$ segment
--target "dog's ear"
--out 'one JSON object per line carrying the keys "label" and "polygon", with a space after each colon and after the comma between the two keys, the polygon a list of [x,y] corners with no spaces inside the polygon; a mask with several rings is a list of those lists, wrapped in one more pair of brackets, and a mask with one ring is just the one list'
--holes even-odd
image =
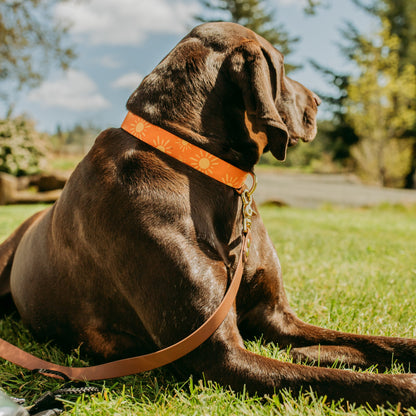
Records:
{"label": "dog's ear", "polygon": [[246,113],[245,121],[248,129],[253,137],[267,136],[267,143],[261,143],[261,151],[266,146],[278,160],[285,160],[289,137],[287,128],[280,115],[276,106],[276,99],[280,97],[282,80],[284,76],[283,57],[277,50],[272,56],[257,41],[247,39],[238,46],[229,57],[229,73],[232,79],[240,88],[243,96]]}

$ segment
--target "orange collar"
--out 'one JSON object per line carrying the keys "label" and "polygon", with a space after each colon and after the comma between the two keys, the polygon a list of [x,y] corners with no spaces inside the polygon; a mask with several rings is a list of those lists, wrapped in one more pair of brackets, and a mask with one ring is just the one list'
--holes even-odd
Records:
{"label": "orange collar", "polygon": [[121,128],[140,140],[191,167],[224,184],[238,190],[244,185],[248,172],[242,170],[190,143],[174,135],[163,129],[148,122],[142,118],[130,112],[129,111],[121,126]]}

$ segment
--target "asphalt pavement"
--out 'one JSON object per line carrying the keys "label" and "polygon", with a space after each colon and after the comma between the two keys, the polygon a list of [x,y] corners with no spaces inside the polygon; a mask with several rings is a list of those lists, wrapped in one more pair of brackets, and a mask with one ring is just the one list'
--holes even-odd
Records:
{"label": "asphalt pavement", "polygon": [[291,173],[276,171],[267,171],[260,169],[256,173],[258,180],[258,187],[254,195],[257,204],[272,202],[295,207],[310,208],[317,208],[325,204],[331,204],[337,206],[363,207],[374,206],[384,203],[397,204],[416,204],[416,190],[385,188],[361,184],[354,175],[332,174],[313,174]]}

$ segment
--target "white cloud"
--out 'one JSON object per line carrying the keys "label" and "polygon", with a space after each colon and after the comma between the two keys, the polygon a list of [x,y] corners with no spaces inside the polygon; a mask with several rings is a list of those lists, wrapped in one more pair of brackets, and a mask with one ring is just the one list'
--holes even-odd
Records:
{"label": "white cloud", "polygon": [[88,77],[85,73],[72,69],[64,73],[61,77],[54,80],[44,82],[40,87],[30,92],[28,96],[29,101],[38,102],[47,107],[59,107],[76,111],[81,111],[102,109],[110,106],[110,104],[98,91],[97,86],[92,79]]}
{"label": "white cloud", "polygon": [[134,72],[130,72],[132,73],[127,73],[116,79],[111,85],[114,88],[119,88],[134,89],[138,87],[143,78],[143,76],[138,73]]}
{"label": "white cloud", "polygon": [[307,4],[307,0],[277,0],[277,3],[282,6],[296,6],[300,8],[302,7],[302,8],[306,6]]}
{"label": "white cloud", "polygon": [[87,41],[93,44],[130,45],[135,45],[143,42],[149,33],[160,33],[175,34],[185,32],[188,24],[192,21],[192,16],[196,14],[200,8],[196,0],[189,1],[181,0],[176,1],[164,0],[96,0],[84,1],[71,0],[58,3],[55,10],[58,18],[72,22],[72,33],[85,37]]}
{"label": "white cloud", "polygon": [[99,64],[103,66],[104,67],[113,69],[120,68],[122,65],[122,63],[110,55],[104,55],[98,60]]}

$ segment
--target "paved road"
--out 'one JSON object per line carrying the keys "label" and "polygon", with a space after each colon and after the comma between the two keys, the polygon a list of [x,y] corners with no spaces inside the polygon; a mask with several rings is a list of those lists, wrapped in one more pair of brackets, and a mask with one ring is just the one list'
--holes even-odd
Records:
{"label": "paved road", "polygon": [[416,204],[416,190],[406,190],[376,187],[361,184],[352,176],[328,174],[305,174],[258,171],[257,175],[259,184],[255,194],[255,199],[258,205],[268,201],[275,201],[296,207],[316,208],[326,203],[341,206],[352,206],[357,207],[377,205],[386,202],[391,203]]}

